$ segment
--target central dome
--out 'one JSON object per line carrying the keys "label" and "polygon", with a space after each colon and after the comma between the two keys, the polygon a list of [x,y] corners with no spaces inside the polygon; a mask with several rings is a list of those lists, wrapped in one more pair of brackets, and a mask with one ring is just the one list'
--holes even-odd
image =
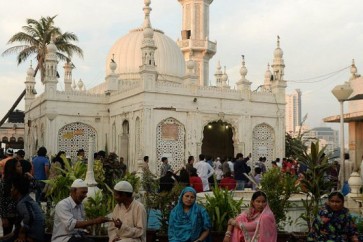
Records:
{"label": "central dome", "polygon": [[[109,51],[106,62],[106,75],[110,75],[111,71],[109,67],[110,60],[113,59],[118,66],[114,73],[121,74],[139,73],[139,68],[142,64],[142,54],[141,50],[143,38],[143,29],[139,28],[131,31],[125,36],[116,41],[116,42]],[[154,30],[154,35],[153,39],[157,48],[155,51],[155,60],[157,72],[162,75],[178,77],[183,77],[185,74],[185,61],[182,53],[180,49],[174,41],[159,30]]]}

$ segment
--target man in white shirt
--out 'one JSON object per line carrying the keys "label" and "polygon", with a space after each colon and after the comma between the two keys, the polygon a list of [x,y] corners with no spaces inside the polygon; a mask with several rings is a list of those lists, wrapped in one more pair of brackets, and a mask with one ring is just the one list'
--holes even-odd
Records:
{"label": "man in white shirt", "polygon": [[86,183],[81,179],[76,179],[71,186],[71,191],[70,196],[62,200],[56,205],[55,209],[55,213],[53,230],[51,242],[89,242],[94,240],[89,239],[84,236],[84,229],[91,225],[104,223],[110,220],[106,217],[100,217],[93,219],[85,220],[85,213],[84,208],[82,202],[87,196],[88,188]]}
{"label": "man in white shirt", "polygon": [[214,169],[206,162],[205,157],[203,154],[200,154],[199,157],[199,161],[193,164],[193,165],[195,169],[196,167],[198,176],[201,178],[203,185],[203,191],[209,191],[210,189],[208,179],[210,177],[214,174]]}

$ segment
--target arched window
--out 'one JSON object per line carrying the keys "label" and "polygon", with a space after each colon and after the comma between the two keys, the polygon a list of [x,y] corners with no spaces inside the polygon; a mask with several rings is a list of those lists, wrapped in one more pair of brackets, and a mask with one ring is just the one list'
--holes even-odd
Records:
{"label": "arched window", "polygon": [[3,144],[4,143],[7,143],[8,141],[8,137],[4,136],[2,139]]}
{"label": "arched window", "polygon": [[15,143],[16,142],[16,138],[15,137],[11,137],[10,139],[10,143]]}
{"label": "arched window", "polygon": [[19,137],[18,140],[19,143],[24,143],[24,138],[23,137]]}

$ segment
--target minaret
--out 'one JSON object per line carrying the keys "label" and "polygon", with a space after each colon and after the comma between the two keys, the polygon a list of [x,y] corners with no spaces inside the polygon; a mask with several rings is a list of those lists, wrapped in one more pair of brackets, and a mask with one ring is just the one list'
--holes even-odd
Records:
{"label": "minaret", "polygon": [[154,31],[151,26],[150,18],[151,6],[150,8],[151,0],[144,0],[145,5],[143,9],[145,14],[143,26],[143,34],[144,38],[143,38],[141,50],[142,50],[142,65],[140,68],[144,70],[156,70],[155,60],[154,55],[157,48],[153,39],[154,33]]}
{"label": "minaret", "polygon": [[214,74],[216,82],[216,86],[218,87],[222,87],[222,79],[223,73],[221,69],[222,69],[220,63],[220,61],[218,61],[215,74]]}
{"label": "minaret", "polygon": [[52,38],[51,40],[47,47],[47,53],[45,59],[45,80],[44,78],[45,92],[46,96],[52,96],[56,93],[58,80],[57,79],[57,66],[58,62],[56,52],[57,52],[57,48]]}
{"label": "minaret", "polygon": [[67,61],[63,67],[64,69],[64,81],[65,91],[71,91],[72,89],[72,69],[74,69],[74,66],[72,62],[68,61]]}
{"label": "minaret", "polygon": [[153,39],[154,31],[151,26],[150,18],[151,6],[150,8],[151,0],[144,0],[145,5],[143,9],[145,14],[143,26],[143,37],[141,51],[142,49],[142,64],[140,67],[140,73],[145,89],[152,89],[157,79],[157,75],[155,59],[154,55],[157,48]]}
{"label": "minaret", "polygon": [[213,0],[178,0],[182,6],[183,15],[182,24],[182,40],[177,42],[182,51],[186,62],[191,55],[196,64],[196,72],[199,77],[199,84],[202,86],[209,86],[209,60],[215,55],[217,46],[216,42],[209,41],[209,7]]}
{"label": "minaret", "polygon": [[274,80],[283,80],[285,64],[284,65],[283,53],[282,49],[280,47],[280,38],[281,37],[277,36],[277,47],[274,52],[274,57],[272,66],[271,66],[273,70]]}
{"label": "minaret", "polygon": [[273,76],[270,69],[270,65],[268,62],[266,73],[265,71],[264,82],[264,89],[267,90],[271,90],[271,83]]}
{"label": "minaret", "polygon": [[28,111],[28,109],[30,106],[32,100],[34,100],[36,94],[35,87],[35,79],[34,74],[35,72],[33,68],[31,63],[30,66],[27,72],[27,75],[25,83],[26,87],[26,93],[24,98],[25,100],[25,111]]}
{"label": "minaret", "polygon": [[251,82],[246,79],[246,74],[247,76],[248,71],[245,65],[245,58],[243,54],[242,56],[242,65],[240,69],[240,71],[241,79],[236,83],[237,87],[238,90],[247,91],[251,91]]}
{"label": "minaret", "polygon": [[280,47],[280,39],[278,35],[277,38],[277,47],[274,51],[274,57],[272,67],[273,74],[273,79],[271,82],[271,89],[272,93],[276,94],[276,101],[279,102],[285,102],[285,92],[286,86],[287,88],[286,82],[284,79],[284,70],[285,66],[283,56],[283,52],[281,48]]}
{"label": "minaret", "polygon": [[229,78],[226,72],[226,66],[224,66],[224,71],[221,79],[222,83],[222,88],[230,88],[230,85],[229,87],[228,82]]}

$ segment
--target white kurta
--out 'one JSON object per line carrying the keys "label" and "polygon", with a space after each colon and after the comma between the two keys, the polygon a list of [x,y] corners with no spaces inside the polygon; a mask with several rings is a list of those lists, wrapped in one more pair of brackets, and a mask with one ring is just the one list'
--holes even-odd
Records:
{"label": "white kurta", "polygon": [[112,219],[121,219],[122,225],[120,229],[116,228],[112,222],[108,229],[109,241],[112,242],[115,238],[119,238],[121,242],[146,242],[147,215],[144,206],[139,201],[134,200],[130,205],[128,209],[122,204],[116,206],[112,214]]}
{"label": "white kurta", "polygon": [[207,162],[203,161],[198,161],[200,162],[194,163],[194,168],[198,169],[197,170],[198,175],[201,179],[203,184],[203,191],[208,191],[209,189],[209,185],[208,178],[214,174],[214,170]]}

